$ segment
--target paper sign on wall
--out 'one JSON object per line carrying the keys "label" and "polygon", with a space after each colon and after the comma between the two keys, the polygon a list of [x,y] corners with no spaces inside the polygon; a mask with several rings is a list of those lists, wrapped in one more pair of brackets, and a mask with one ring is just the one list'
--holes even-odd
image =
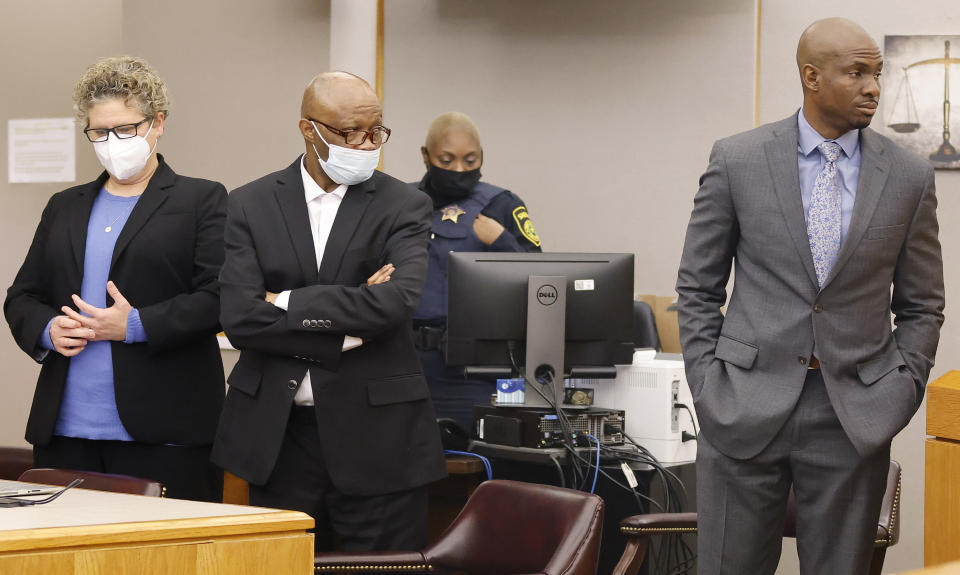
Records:
{"label": "paper sign on wall", "polygon": [[76,178],[75,124],[73,118],[37,118],[35,119],[11,119],[8,123],[8,181],[12,183],[73,182]]}

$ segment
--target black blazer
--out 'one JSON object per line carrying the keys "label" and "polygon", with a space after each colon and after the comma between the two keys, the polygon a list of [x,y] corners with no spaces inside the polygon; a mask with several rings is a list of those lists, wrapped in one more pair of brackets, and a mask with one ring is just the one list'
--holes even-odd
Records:
{"label": "black blazer", "polygon": [[[212,442],[224,392],[223,369],[217,342],[219,301],[218,273],[223,260],[223,235],[226,207],[226,189],[218,182],[178,176],[159,155],[159,166],[118,237],[108,276],[139,313],[149,341],[142,343],[111,342],[117,405],[123,426],[138,441],[151,444],[208,445]],[[70,295],[80,293],[88,223],[93,202],[108,176],[105,171],[97,180],[54,194],[47,204],[29,250],[4,303],[4,315],[19,346],[42,365],[27,426],[26,440],[35,445],[47,445],[53,433],[66,381],[69,359],[55,352],[37,348],[38,336],[63,305],[73,306]]]}
{"label": "black blazer", "polygon": [[[349,188],[338,210],[318,272],[299,161],[230,193],[226,235],[226,257],[221,276],[221,321],[231,341],[242,353],[228,380],[229,388],[213,451],[212,461],[255,484],[265,484],[274,469],[297,387],[309,367],[326,467],[336,488],[350,495],[372,495],[413,488],[446,475],[435,413],[412,340],[410,322],[425,280],[432,203],[424,193],[379,171],[369,180]],[[368,287],[365,282],[372,273],[388,262],[397,267],[389,283]],[[287,312],[263,300],[266,292],[292,290]],[[365,338],[361,347],[342,353],[344,334]]]}

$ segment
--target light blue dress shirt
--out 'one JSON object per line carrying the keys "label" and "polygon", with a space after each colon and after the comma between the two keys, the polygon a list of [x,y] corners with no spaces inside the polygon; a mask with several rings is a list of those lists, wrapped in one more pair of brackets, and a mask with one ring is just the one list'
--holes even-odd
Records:
{"label": "light blue dress shirt", "polygon": [[[841,247],[845,240],[852,217],[860,171],[861,161],[859,130],[854,129],[833,140],[843,148],[843,153],[837,161],[837,167],[841,182]],[[827,162],[817,147],[822,143],[828,140],[819,134],[807,121],[801,108],[798,117],[799,136],[798,141],[798,155],[799,175],[805,222],[808,216],[810,201],[816,178]]]}

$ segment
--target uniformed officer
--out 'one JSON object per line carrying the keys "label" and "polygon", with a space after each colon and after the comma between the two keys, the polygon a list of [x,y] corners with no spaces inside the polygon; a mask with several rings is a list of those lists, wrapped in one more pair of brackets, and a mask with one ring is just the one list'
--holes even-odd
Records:
{"label": "uniformed officer", "polygon": [[541,243],[523,201],[510,191],[480,181],[483,154],[476,125],[466,114],[450,112],[439,116],[431,124],[421,151],[427,172],[417,186],[432,198],[434,207],[427,279],[413,322],[415,339],[438,417],[452,418],[467,431],[471,422],[472,406],[477,403],[489,404],[491,394],[495,393],[495,383],[465,379],[461,368],[446,366],[444,360],[445,331],[447,310],[447,257],[450,252],[541,252]]}

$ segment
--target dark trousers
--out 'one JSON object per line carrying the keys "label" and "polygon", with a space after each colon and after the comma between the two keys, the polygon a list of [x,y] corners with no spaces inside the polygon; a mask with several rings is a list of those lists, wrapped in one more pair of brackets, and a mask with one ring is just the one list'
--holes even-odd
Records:
{"label": "dark trousers", "polygon": [[796,496],[797,544],[801,575],[867,575],[889,466],[889,447],[861,458],[845,434],[831,404],[819,370],[809,370],[799,401],[788,420],[769,445],[755,457],[745,460],[732,459],[716,450],[702,434],[698,442],[697,465],[698,547],[698,572],[702,575],[773,575],[779,562],[788,492],[792,484]]}
{"label": "dark trousers", "polygon": [[199,447],[155,445],[124,441],[80,439],[55,435],[47,446],[34,446],[34,466],[39,467],[65,469],[127,475],[157,481],[165,485],[167,497],[201,501],[222,502],[223,471],[210,462],[210,446]]}
{"label": "dark trousers", "polygon": [[496,384],[492,382],[468,379],[464,376],[462,367],[449,367],[445,363],[442,351],[434,349],[418,351],[420,360],[430,390],[431,396],[438,418],[451,418],[467,432],[471,432],[473,408],[474,404],[491,405],[491,395],[496,393]]}
{"label": "dark trousers", "polygon": [[[416,551],[425,547],[427,528],[427,490],[425,486],[404,491],[372,496],[355,496],[344,494],[334,486],[325,466],[320,443],[315,408],[295,406],[292,410],[277,463],[267,483],[262,486],[250,485],[250,505],[296,510],[309,514],[315,521],[315,551],[386,551],[397,550]],[[356,453],[357,458],[365,457],[364,453]],[[341,440],[350,441],[346,434]]]}

